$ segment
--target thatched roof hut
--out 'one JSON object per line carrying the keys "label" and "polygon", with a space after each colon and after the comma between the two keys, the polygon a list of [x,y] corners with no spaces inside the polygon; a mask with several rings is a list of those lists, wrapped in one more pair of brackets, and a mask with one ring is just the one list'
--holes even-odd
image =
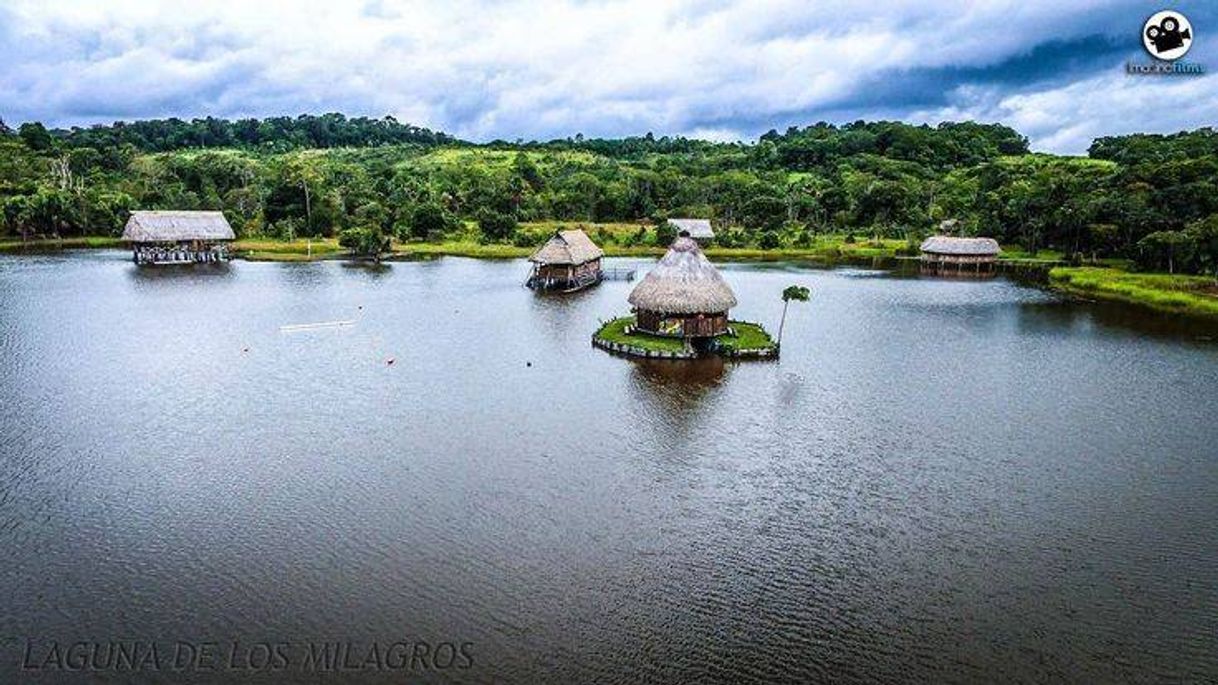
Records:
{"label": "thatched roof hut", "polygon": [[603,257],[603,251],[581,230],[559,230],[540,248],[528,260],[536,264],[551,265],[580,265]]}
{"label": "thatched roof hut", "polygon": [[706,258],[697,242],[683,232],[673,243],[654,269],[645,276],[629,295],[628,302],[636,309],[636,325],[647,332],[688,337],[717,335],[727,330],[727,312],[738,303],[733,291],[710,261]]}
{"label": "thatched roof hut", "polygon": [[136,211],[131,214],[121,239],[132,244],[135,263],[142,264],[218,262],[228,258],[227,242],[235,239],[235,233],[220,211]]}
{"label": "thatched roof hut", "polygon": [[131,213],[122,236],[122,240],[137,243],[162,242],[160,243],[199,241],[226,241],[235,239],[235,234],[221,211],[136,211]]}
{"label": "thatched roof hut", "polygon": [[706,219],[674,218],[667,221],[675,227],[679,234],[683,232],[695,240],[709,240],[713,239],[714,235],[710,221]]}
{"label": "thatched roof hut", "polygon": [[998,242],[991,238],[969,238],[945,236],[932,236],[924,241],[921,246],[921,261],[923,270],[937,274],[989,274],[993,273],[998,257],[1001,251]]}
{"label": "thatched roof hut", "polygon": [[1001,251],[998,242],[991,238],[969,238],[946,236],[933,236],[926,239],[921,246],[921,252],[928,254],[965,256],[992,256],[996,258]]}
{"label": "thatched roof hut", "polygon": [[601,259],[604,253],[581,229],[558,231],[528,259],[534,264],[527,286],[537,289],[559,289],[568,291],[581,289],[599,282],[602,278]]}

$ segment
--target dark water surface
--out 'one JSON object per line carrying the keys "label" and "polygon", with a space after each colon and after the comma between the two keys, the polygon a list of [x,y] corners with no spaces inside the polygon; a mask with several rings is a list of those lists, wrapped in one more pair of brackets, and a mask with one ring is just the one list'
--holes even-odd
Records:
{"label": "dark water surface", "polygon": [[[351,670],[312,682],[396,682],[1101,681],[1218,680],[1218,350],[1213,331],[1127,310],[1071,303],[1007,281],[969,282],[901,278],[866,270],[730,265],[724,271],[742,303],[735,315],[777,327],[783,285],[811,285],[813,302],[792,306],[780,363],[639,363],[605,354],[588,344],[598,319],[626,311],[627,282],[568,297],[537,297],[522,287],[525,263],[447,259],[366,269],[335,262],[138,271],[117,251],[0,260],[0,682],[236,681],[248,671],[64,673],[43,662],[50,645],[106,641],[215,642],[287,643],[289,668],[260,675],[263,682],[296,682],[308,642],[423,643],[438,659],[409,670]],[[354,326],[283,334],[281,325],[348,319]],[[465,643],[473,664],[444,665],[444,643]],[[22,671],[28,647],[39,669]]]}

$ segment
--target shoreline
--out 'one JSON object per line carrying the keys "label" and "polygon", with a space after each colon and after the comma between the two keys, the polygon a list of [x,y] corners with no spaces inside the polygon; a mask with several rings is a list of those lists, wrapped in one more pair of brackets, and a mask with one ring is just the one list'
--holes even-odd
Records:
{"label": "shoreline", "polygon": [[[1101,300],[1146,308],[1162,313],[1218,321],[1218,279],[1200,276],[1132,272],[1112,265],[1066,266],[1052,254],[1047,258],[1011,252],[1013,256],[999,259],[1000,270],[1010,277],[1027,277],[1030,273],[1038,286],[1066,296],[1087,300]],[[893,239],[847,243],[839,236],[825,236],[815,246],[776,249],[708,247],[705,251],[708,258],[731,262],[773,262],[796,261],[828,266],[851,265],[893,269],[918,257],[901,253],[906,242]],[[301,262],[351,259],[349,252],[330,239],[284,241],[260,239],[241,239],[233,242],[233,259],[262,262]],[[438,258],[447,256],[481,259],[517,259],[529,257],[536,247],[465,241],[449,241],[437,243],[415,242],[397,244],[381,261],[388,262]],[[58,239],[0,240],[0,254],[42,254],[75,249],[126,249],[121,238],[106,236],[83,236]],[[660,257],[665,249],[651,245],[629,246],[610,244],[604,246],[605,257]]]}
{"label": "shoreline", "polygon": [[[812,246],[772,248],[710,246],[704,249],[706,256],[733,261],[777,261],[804,260],[864,264],[879,260],[914,260],[918,256],[904,253],[906,241],[894,239],[861,239],[853,243],[846,243],[840,235],[821,236]],[[335,238],[299,239],[289,241],[245,238],[232,242],[233,258],[251,261],[316,261],[332,259],[352,259],[348,250],[339,246]],[[452,256],[485,259],[507,259],[526,258],[537,250],[536,246],[521,246],[499,243],[482,243],[471,240],[451,240],[442,242],[408,242],[395,244],[381,261],[422,257]],[[41,238],[28,241],[17,239],[0,239],[0,253],[51,252],[63,249],[127,249],[121,238],[106,236],[84,236],[58,239]],[[610,243],[602,246],[606,257],[658,257],[664,254],[666,247],[647,245],[626,246]],[[1000,259],[1000,263],[1039,267],[1061,264],[1053,254],[1050,258],[1015,256]]]}
{"label": "shoreline", "polygon": [[1057,267],[1049,270],[1047,286],[1050,290],[1083,300],[1099,300],[1146,308],[1159,312],[1218,322],[1218,279],[1200,276],[1172,274],[1131,272],[1113,268],[1082,266],[1078,267]]}

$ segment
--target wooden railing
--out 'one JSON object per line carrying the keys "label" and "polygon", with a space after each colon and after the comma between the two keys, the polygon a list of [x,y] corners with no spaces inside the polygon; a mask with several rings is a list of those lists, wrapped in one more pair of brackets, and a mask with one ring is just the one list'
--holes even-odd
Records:
{"label": "wooden railing", "polygon": [[633,281],[638,269],[625,267],[614,267],[602,269],[602,275],[604,280],[618,280]]}

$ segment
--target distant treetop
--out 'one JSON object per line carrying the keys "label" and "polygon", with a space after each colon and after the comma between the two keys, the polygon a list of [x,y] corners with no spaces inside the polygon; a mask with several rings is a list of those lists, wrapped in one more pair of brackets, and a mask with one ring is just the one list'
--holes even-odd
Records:
{"label": "distant treetop", "polygon": [[238,147],[243,148],[268,147],[283,149],[347,147],[370,147],[394,144],[436,145],[455,142],[451,136],[408,124],[404,124],[389,116],[379,119],[363,117],[348,118],[338,112],[320,115],[303,115],[296,117],[249,118],[232,120],[209,117],[187,121],[176,118],[122,122],[85,128],[55,129],[50,134],[69,147],[90,147],[99,148],[129,144],[142,151],[157,152],[188,148]]}
{"label": "distant treetop", "polygon": [[[807,171],[830,169],[841,160],[865,154],[902,161],[916,162],[939,171],[973,165],[1004,155],[1020,155],[1028,152],[1028,140],[1010,127],[994,124],[944,122],[934,127],[886,121],[868,122],[859,121],[839,126],[823,122],[803,128],[791,127],[781,134],[773,130],[760,137],[756,145],[716,142],[677,136],[642,135],[611,139],[576,136],[543,142],[494,140],[487,147],[506,149],[580,150],[618,159],[637,159],[656,154],[692,154],[729,150],[748,155],[751,166]],[[234,148],[283,150],[409,144],[430,146],[467,143],[451,135],[400,122],[390,116],[378,119],[363,117],[348,118],[338,113],[292,117],[248,118],[233,120],[210,117],[185,120],[176,118],[144,120],[48,131],[59,147],[111,149],[128,144],[143,152],[161,152],[193,148]],[[46,146],[40,123],[22,124],[29,140],[39,146]]]}
{"label": "distant treetop", "polygon": [[1191,131],[1184,131],[1170,135],[1140,133],[1121,136],[1102,137],[1094,140],[1088,150],[1090,157],[1131,165],[1146,162],[1164,162],[1175,160],[1199,158],[1208,155],[1218,155],[1218,133],[1211,128],[1206,127]]}
{"label": "distant treetop", "polygon": [[1002,155],[1020,155],[1029,152],[1028,139],[1006,125],[970,122],[943,122],[934,127],[887,121],[866,122],[856,121],[840,127],[824,122],[803,128],[792,127],[782,134],[772,130],[761,137],[761,141],[774,143],[777,150],[779,163],[788,169],[809,170],[830,168],[843,158],[864,154],[872,154],[892,159],[915,162],[940,170],[976,165]]}

